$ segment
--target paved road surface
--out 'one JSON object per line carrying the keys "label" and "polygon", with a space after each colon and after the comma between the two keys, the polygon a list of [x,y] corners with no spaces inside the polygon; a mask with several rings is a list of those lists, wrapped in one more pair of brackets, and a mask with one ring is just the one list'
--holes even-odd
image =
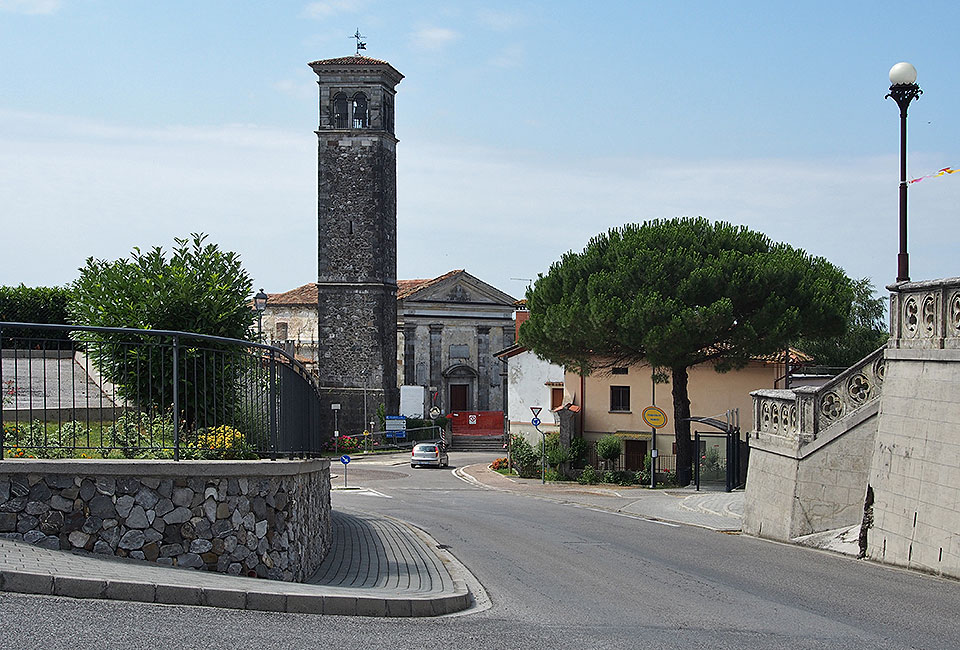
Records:
{"label": "paved road surface", "polygon": [[[482,611],[443,618],[378,619],[247,612],[0,594],[0,611],[5,622],[17,622],[3,632],[11,647],[77,648],[238,647],[317,648],[544,648],[955,648],[960,647],[960,584],[819,552],[691,526],[675,526],[633,514],[541,494],[489,489],[462,481],[448,471],[358,464],[351,464],[349,482],[369,489],[334,493],[334,507],[397,517],[424,528],[468,567],[484,586],[491,605]],[[451,463],[462,465],[482,459],[481,455],[451,455]]]}

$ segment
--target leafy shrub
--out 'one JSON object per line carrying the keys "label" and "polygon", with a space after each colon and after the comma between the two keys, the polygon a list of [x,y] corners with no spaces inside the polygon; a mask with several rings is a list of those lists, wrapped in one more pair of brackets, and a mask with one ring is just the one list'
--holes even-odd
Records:
{"label": "leafy shrub", "polygon": [[513,467],[521,478],[536,478],[539,474],[539,458],[537,454],[523,436],[517,435],[511,436],[511,454]]}
{"label": "leafy shrub", "polygon": [[173,445],[174,428],[172,420],[159,414],[152,415],[142,412],[124,412],[117,419],[104,433],[101,438],[101,454],[105,457],[114,451],[118,451],[126,458],[135,458],[163,446]]}
{"label": "leafy shrub", "polygon": [[[67,304],[70,293],[66,287],[27,287],[22,284],[17,287],[6,286],[0,287],[0,321],[55,324],[67,324]],[[31,342],[22,340],[10,340],[37,336],[39,330],[12,328],[3,329],[3,347],[30,347]],[[55,332],[47,330],[42,334],[45,338],[67,342],[69,337],[67,332]],[[64,348],[71,349],[68,343]]]}
{"label": "leafy shrub", "polygon": [[587,457],[588,449],[588,444],[586,440],[581,437],[575,437],[571,439],[569,447],[570,448],[571,458],[570,462],[575,466],[579,466],[584,462]]}
{"label": "leafy shrub", "polygon": [[491,463],[490,468],[493,470],[500,470],[507,469],[509,465],[507,458],[497,458]]}
{"label": "leafy shrub", "polygon": [[596,446],[597,456],[605,462],[608,468],[610,462],[620,458],[622,451],[622,442],[617,436],[610,434],[602,437],[598,440]]}
{"label": "leafy shrub", "polygon": [[[130,258],[108,261],[89,258],[71,288],[67,308],[71,321],[89,325],[185,331],[238,339],[250,339],[257,313],[249,305],[253,284],[236,254],[205,243],[206,235],[193,234],[191,239],[176,239],[170,259],[159,246],[145,252],[135,248]],[[88,356],[105,378],[115,385],[120,396],[146,410],[168,410],[173,393],[172,348],[131,343],[157,343],[157,339],[114,334],[73,333],[77,339],[86,342]],[[190,429],[197,423],[216,422],[216,414],[231,410],[239,400],[245,357],[236,347],[206,341],[202,348],[190,346],[186,339],[179,349],[180,412],[174,415]],[[207,375],[209,359],[216,361],[216,380],[211,382]]]}
{"label": "leafy shrub", "polygon": [[578,483],[585,485],[591,485],[597,483],[599,479],[599,475],[592,465],[586,465],[578,478]]}
{"label": "leafy shrub", "polygon": [[573,457],[569,446],[562,444],[559,433],[549,433],[542,439],[539,451],[544,457],[548,466],[556,468],[563,464],[571,461]]}
{"label": "leafy shrub", "polygon": [[544,481],[561,481],[565,478],[563,474],[557,470],[552,468],[550,469],[546,469],[544,473]]}

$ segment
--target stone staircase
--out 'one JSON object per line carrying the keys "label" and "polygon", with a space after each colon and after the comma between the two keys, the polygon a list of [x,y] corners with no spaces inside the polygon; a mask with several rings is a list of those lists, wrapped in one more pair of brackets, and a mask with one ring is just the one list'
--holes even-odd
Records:
{"label": "stone staircase", "polygon": [[506,451],[503,447],[503,439],[502,435],[457,435],[455,432],[452,436],[450,449],[453,451],[478,451],[501,452],[506,456]]}

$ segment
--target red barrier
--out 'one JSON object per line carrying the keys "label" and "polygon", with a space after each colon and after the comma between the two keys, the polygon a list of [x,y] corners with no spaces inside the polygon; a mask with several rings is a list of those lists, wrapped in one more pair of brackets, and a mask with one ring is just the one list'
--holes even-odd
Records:
{"label": "red barrier", "polygon": [[503,411],[493,411],[471,412],[461,411],[447,415],[451,422],[451,430],[454,435],[498,436],[503,434]]}

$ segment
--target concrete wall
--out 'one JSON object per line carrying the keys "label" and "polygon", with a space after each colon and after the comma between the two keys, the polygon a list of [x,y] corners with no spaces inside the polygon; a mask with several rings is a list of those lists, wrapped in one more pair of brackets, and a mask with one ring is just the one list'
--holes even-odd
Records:
{"label": "concrete wall", "polygon": [[887,373],[882,400],[882,409],[869,479],[875,495],[873,528],[868,532],[867,556],[875,560],[960,578],[960,350],[952,349],[888,349]]}
{"label": "concrete wall", "polygon": [[55,550],[84,550],[96,553],[153,561],[161,564],[300,582],[313,573],[331,548],[329,460],[288,461],[161,461],[29,460],[7,459],[0,461],[0,537],[21,540]]}
{"label": "concrete wall", "polygon": [[795,438],[751,432],[751,451],[744,506],[743,531],[748,534],[784,541],[808,534],[858,524],[862,518],[866,484],[877,427],[877,403],[834,424],[809,444],[799,445]]}

